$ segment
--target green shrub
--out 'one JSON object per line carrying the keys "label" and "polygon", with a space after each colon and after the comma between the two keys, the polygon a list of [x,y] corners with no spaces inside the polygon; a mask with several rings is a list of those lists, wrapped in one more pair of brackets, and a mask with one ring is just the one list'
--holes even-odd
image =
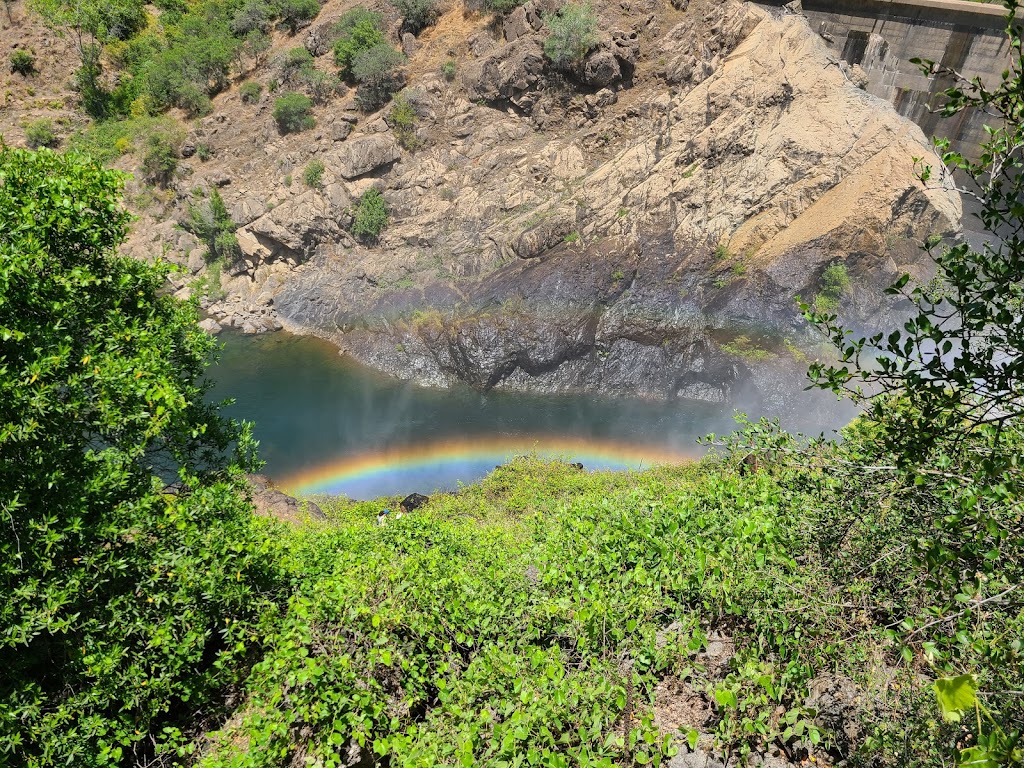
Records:
{"label": "green shrub", "polygon": [[179,155],[177,137],[162,133],[154,133],[146,138],[145,149],[142,165],[147,180],[160,186],[165,186],[171,181],[178,167]]}
{"label": "green shrub", "polygon": [[841,300],[851,284],[846,266],[842,263],[837,263],[829,266],[824,270],[819,282],[820,290],[814,301],[815,306],[819,311],[833,313],[839,309]]}
{"label": "green shrub", "polygon": [[388,0],[400,14],[406,27],[414,33],[418,33],[424,28],[433,24],[441,14],[441,7],[440,0]]}
{"label": "green shrub", "polygon": [[386,203],[383,196],[379,190],[371,188],[360,199],[355,209],[351,231],[355,237],[370,242],[376,241],[388,224],[389,218]]}
{"label": "green shrub", "polygon": [[598,41],[597,29],[598,19],[589,3],[585,4],[566,3],[555,15],[546,17],[544,21],[549,33],[544,42],[544,53],[557,68],[567,69],[581,62],[588,52]]}
{"label": "green shrub", "polygon": [[388,120],[391,125],[400,145],[407,150],[411,151],[415,149],[417,144],[415,129],[417,115],[414,108],[406,96],[400,94],[394,98],[392,107],[388,114]]}
{"label": "green shrub", "polygon": [[45,118],[30,122],[26,126],[25,130],[26,142],[29,147],[34,149],[41,147],[53,148],[59,145],[60,141],[53,124],[51,120]]}
{"label": "green shrub", "polygon": [[333,28],[333,32],[338,38],[334,44],[333,51],[334,59],[342,78],[349,79],[352,75],[352,66],[357,55],[385,42],[382,17],[378,14],[370,11],[360,5],[343,15]]}
{"label": "green shrub", "polygon": [[208,144],[201,143],[196,146],[196,155],[200,161],[205,162],[209,160],[213,157],[214,153],[212,149]]}
{"label": "green shrub", "polygon": [[318,14],[320,10],[320,3],[316,0],[276,0],[276,8],[282,22],[293,36],[298,31],[299,27],[313,20]]}
{"label": "green shrub", "polygon": [[291,133],[300,132],[314,127],[315,121],[311,113],[312,101],[303,94],[291,92],[279,97],[275,102],[273,116],[281,133]]}
{"label": "green shrub", "polygon": [[10,56],[10,66],[11,72],[26,76],[32,75],[36,72],[35,65],[35,56],[29,51],[25,49],[19,48],[13,51]]}
{"label": "green shrub", "polygon": [[186,112],[190,118],[206,116],[211,113],[213,108],[211,99],[204,89],[194,83],[189,82],[183,84],[177,92],[175,99],[175,104]]}
{"label": "green shrub", "polygon": [[251,436],[205,400],[204,374],[217,345],[196,326],[196,309],[165,294],[170,267],[120,255],[131,219],[119,201],[124,177],[76,154],[0,149],[0,284],[5,286],[0,304],[2,348],[0,415],[0,500],[5,534],[0,539],[0,739],[4,765],[91,768],[148,764],[156,750],[173,752],[214,717],[226,717],[225,696],[242,682],[280,585],[270,528],[253,517],[240,473],[253,467]]}
{"label": "green shrub", "polygon": [[520,6],[524,4],[526,0],[482,0],[481,6],[483,10],[494,14],[500,17],[506,16]]}
{"label": "green shrub", "polygon": [[454,81],[457,70],[457,62],[453,59],[449,59],[442,65],[441,72],[444,79],[449,82]]}
{"label": "green shrub", "polygon": [[310,68],[302,73],[300,78],[314,104],[321,105],[327,103],[333,95],[337,93],[341,84],[337,77],[330,73]]}
{"label": "green shrub", "polygon": [[245,37],[254,31],[266,32],[275,11],[266,0],[246,0],[246,2],[234,12],[230,25],[231,30],[236,36]]}
{"label": "green shrub", "polygon": [[358,85],[356,100],[361,109],[368,112],[378,109],[388,102],[392,95],[404,85],[404,74],[402,68],[406,62],[406,57],[385,42],[358,54],[353,61],[352,74]]}
{"label": "green shrub", "polygon": [[270,38],[263,32],[259,30],[254,30],[246,35],[243,45],[243,51],[253,59],[254,66],[258,67],[262,65],[265,55],[271,46]]}
{"label": "green shrub", "polygon": [[306,48],[299,46],[291,49],[281,57],[278,67],[281,83],[291,83],[303,72],[310,70],[314,67],[314,57]]}
{"label": "green shrub", "polygon": [[262,91],[262,85],[254,81],[249,81],[243,83],[239,90],[239,95],[242,102],[249,104],[256,103],[260,98]]}
{"label": "green shrub", "polygon": [[205,258],[208,263],[221,262],[233,265],[241,255],[235,233],[237,228],[225,206],[222,197],[216,187],[211,187],[209,194],[204,196],[199,204],[190,204],[188,208],[188,217],[182,225],[208,246]]}
{"label": "green shrub", "polygon": [[91,124],[86,130],[71,137],[70,144],[72,149],[89,155],[95,160],[102,163],[112,162],[118,157],[131,151],[136,146],[143,148],[147,145],[149,136],[157,134],[173,137],[178,144],[182,139],[181,127],[172,119],[165,117],[141,117],[118,121],[113,120]]}
{"label": "green shrub", "polygon": [[322,187],[322,179],[325,168],[324,163],[318,159],[314,159],[308,163],[303,172],[303,182],[309,187],[318,189]]}

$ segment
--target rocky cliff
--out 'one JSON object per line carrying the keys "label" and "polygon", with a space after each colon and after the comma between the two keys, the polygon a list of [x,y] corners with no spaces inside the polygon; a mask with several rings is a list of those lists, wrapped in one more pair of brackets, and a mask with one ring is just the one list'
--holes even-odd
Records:
{"label": "rocky cliff", "polygon": [[[927,234],[957,235],[961,211],[956,193],[918,182],[913,161],[931,152],[922,131],[858,87],[858,73],[833,57],[802,16],[737,2],[633,0],[596,4],[603,38],[573,72],[556,72],[543,55],[545,0],[532,0],[500,22],[454,7],[418,38],[401,36],[409,57],[407,98],[417,113],[415,137],[399,144],[387,113],[359,114],[351,94],[318,109],[313,131],[279,136],[271,116],[272,96],[244,105],[236,87],[214,100],[215,112],[195,124],[185,144],[186,161],[166,208],[148,212],[130,247],[141,256],[163,249],[189,266],[179,285],[186,286],[205,269],[198,241],[175,226],[198,190],[218,186],[237,225],[244,259],[219,279],[227,297],[209,307],[214,316],[254,331],[279,326],[325,337],[358,359],[394,375],[441,387],[460,380],[481,388],[573,389],[724,401],[742,387],[775,391],[780,377],[804,366],[792,358],[810,339],[793,298],[820,296],[824,270],[839,264],[843,278],[828,299],[846,321],[865,329],[887,327],[900,312],[880,291],[902,271],[927,277],[929,264],[918,246]],[[382,190],[393,221],[376,244],[359,243],[348,234],[353,202],[371,186]],[[331,1],[299,39],[329,68],[322,32],[349,6]],[[314,158],[324,162],[323,186],[307,189],[296,179]],[[453,81],[440,74],[444,61],[458,62]],[[399,21],[391,10],[392,33],[399,38]],[[272,67],[257,76],[269,82]]]}

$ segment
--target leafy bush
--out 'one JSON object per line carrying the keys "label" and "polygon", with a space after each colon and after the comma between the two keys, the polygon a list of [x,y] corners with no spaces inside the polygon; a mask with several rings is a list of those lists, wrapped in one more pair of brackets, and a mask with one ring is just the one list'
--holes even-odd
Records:
{"label": "leafy bush", "polygon": [[376,241],[388,224],[389,218],[387,207],[383,196],[379,190],[371,187],[360,199],[355,209],[351,231],[355,237],[368,241]]}
{"label": "leafy bush", "polygon": [[544,53],[557,68],[566,69],[581,62],[588,52],[598,41],[597,29],[598,19],[589,3],[577,4],[569,2],[560,8],[556,15],[548,16],[543,20],[549,32],[544,42]]}
{"label": "leafy bush", "polygon": [[405,80],[402,68],[406,62],[406,57],[388,44],[381,44],[358,54],[352,62],[352,75],[358,84],[356,100],[361,109],[368,112],[378,109],[388,102],[392,95],[401,88]]}
{"label": "leafy bush", "polygon": [[247,0],[244,4],[235,11],[231,19],[230,26],[232,33],[239,37],[245,37],[254,31],[265,33],[269,26],[275,11],[266,0]]}
{"label": "leafy bush", "polygon": [[198,329],[195,309],[165,294],[168,267],[118,255],[131,218],[119,203],[122,176],[74,154],[0,149],[0,267],[0,384],[0,501],[6,534],[0,538],[0,740],[5,764],[91,768],[151,764],[157,749],[173,750],[200,726],[196,718],[223,717],[225,693],[240,683],[279,585],[272,534],[251,515],[239,469],[252,467],[250,436],[204,401],[203,372],[216,344]]}
{"label": "leafy bush", "polygon": [[340,71],[341,78],[351,78],[353,62],[357,55],[374,47],[385,43],[382,18],[379,14],[372,12],[361,6],[357,6],[343,15],[333,27],[333,33],[338,37],[333,48],[334,60]]}
{"label": "leafy bush", "polygon": [[240,86],[239,95],[242,102],[249,104],[256,103],[260,98],[262,91],[262,85],[254,81],[247,81]]}
{"label": "leafy bush", "polygon": [[162,133],[155,133],[148,136],[145,143],[145,152],[142,162],[142,166],[146,177],[150,182],[165,187],[172,179],[177,169],[179,158],[179,149],[180,141],[176,135]]}
{"label": "leafy bush", "polygon": [[310,187],[319,189],[322,185],[322,179],[325,167],[322,161],[315,159],[308,163],[303,172],[303,180],[306,185]]}
{"label": "leafy bush", "polygon": [[525,0],[473,0],[466,6],[471,8],[472,6],[477,5],[487,12],[492,13],[500,17],[506,16],[517,8],[525,3]]}
{"label": "leafy bush", "polygon": [[164,117],[142,117],[118,121],[113,120],[92,124],[86,130],[71,137],[70,144],[72,149],[91,156],[95,160],[102,163],[108,163],[129,152],[137,145],[142,149],[147,145],[149,135],[159,134],[171,137],[179,144],[182,138],[180,126],[172,119]]}
{"label": "leafy bush", "polygon": [[293,36],[300,27],[313,20],[318,14],[320,10],[320,3],[316,0],[276,0],[276,8],[282,22]]}
{"label": "leafy bush", "polygon": [[302,73],[301,80],[313,102],[319,105],[325,104],[341,87],[341,83],[335,75],[315,69],[309,69]]}
{"label": "leafy bush", "polygon": [[388,114],[388,121],[391,125],[401,146],[410,151],[415,150],[417,143],[415,129],[417,115],[415,109],[406,96],[399,95],[394,98],[392,107]]}
{"label": "leafy bush", "polygon": [[291,92],[279,97],[275,102],[273,116],[281,133],[291,133],[300,132],[314,127],[315,121],[311,113],[312,101],[303,94]]}
{"label": "leafy bush", "polygon": [[226,208],[222,197],[216,187],[212,187],[208,195],[198,204],[190,204],[188,208],[188,217],[183,224],[185,228],[207,245],[205,259],[208,263],[221,262],[232,264],[242,255],[235,234],[237,227]]}
{"label": "leafy bush", "polygon": [[19,48],[13,51],[10,56],[10,68],[12,73],[16,73],[24,76],[28,76],[35,73],[35,56],[29,51],[25,49]]}
{"label": "leafy bush", "polygon": [[454,81],[457,70],[457,62],[453,59],[449,59],[442,65],[441,72],[444,79],[449,82]]}
{"label": "leafy bush", "polygon": [[25,129],[26,141],[29,147],[35,149],[41,147],[53,148],[59,145],[60,141],[53,124],[51,120],[47,119],[38,119],[27,124]]}
{"label": "leafy bush", "polygon": [[815,307],[821,312],[836,312],[839,307],[839,302],[848,289],[850,282],[846,264],[838,263],[829,266],[823,271],[820,281],[820,291],[815,298]]}
{"label": "leafy bush", "polygon": [[271,42],[269,37],[263,32],[259,30],[253,30],[246,35],[243,45],[244,52],[253,59],[254,66],[258,67],[262,65],[266,54],[271,47]]}
{"label": "leafy bush", "polygon": [[280,79],[282,83],[290,83],[299,77],[303,72],[311,70],[314,66],[314,57],[306,48],[299,46],[291,49],[281,57],[278,67]]}
{"label": "leafy bush", "polygon": [[440,15],[442,10],[440,0],[389,0],[400,14],[406,27],[415,34],[434,23]]}

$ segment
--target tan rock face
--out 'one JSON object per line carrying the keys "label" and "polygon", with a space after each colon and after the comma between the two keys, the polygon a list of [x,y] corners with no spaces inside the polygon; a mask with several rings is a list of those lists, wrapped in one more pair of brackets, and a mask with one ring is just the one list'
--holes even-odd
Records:
{"label": "tan rock face", "polygon": [[[846,265],[851,284],[840,305],[840,316],[863,327],[886,327],[897,315],[880,290],[902,271],[929,272],[918,243],[928,234],[956,234],[962,209],[954,191],[924,187],[916,178],[913,158],[930,156],[922,131],[858,88],[802,19],[729,0],[680,3],[677,10],[597,3],[603,39],[568,77],[552,72],[542,53],[544,5],[533,0],[496,28],[456,8],[418,39],[410,63],[409,98],[417,114],[413,151],[399,147],[384,112],[353,118],[351,97],[320,110],[317,129],[297,136],[276,136],[267,105],[239,106],[230,93],[216,105],[233,119],[206,118],[196,137],[215,149],[211,163],[188,162],[193,174],[178,192],[231,179],[221,192],[242,227],[238,237],[247,261],[225,288],[246,302],[272,301],[285,326],[321,334],[381,369],[441,385],[459,379],[483,386],[635,392],[642,376],[645,395],[722,398],[754,365],[721,349],[731,336],[752,329],[776,338],[803,333],[793,297],[814,297],[823,271],[834,262]],[[377,244],[358,243],[347,234],[353,202],[373,185],[383,190],[392,221]],[[325,164],[322,189],[283,183],[314,158]],[[439,76],[440,65],[456,51],[459,73],[451,84]]]}

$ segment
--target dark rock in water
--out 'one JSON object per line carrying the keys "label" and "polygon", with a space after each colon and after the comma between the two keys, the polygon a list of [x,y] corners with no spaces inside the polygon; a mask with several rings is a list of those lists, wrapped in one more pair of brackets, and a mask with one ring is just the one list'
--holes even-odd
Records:
{"label": "dark rock in water", "polygon": [[273,517],[286,522],[293,523],[302,522],[309,518],[324,520],[326,516],[316,503],[309,501],[303,502],[274,488],[271,480],[263,475],[247,475],[247,479],[250,485],[252,500],[256,514],[267,517]]}
{"label": "dark rock in water", "polygon": [[400,505],[403,512],[405,513],[409,513],[429,502],[429,497],[418,493],[412,493],[402,500]]}

